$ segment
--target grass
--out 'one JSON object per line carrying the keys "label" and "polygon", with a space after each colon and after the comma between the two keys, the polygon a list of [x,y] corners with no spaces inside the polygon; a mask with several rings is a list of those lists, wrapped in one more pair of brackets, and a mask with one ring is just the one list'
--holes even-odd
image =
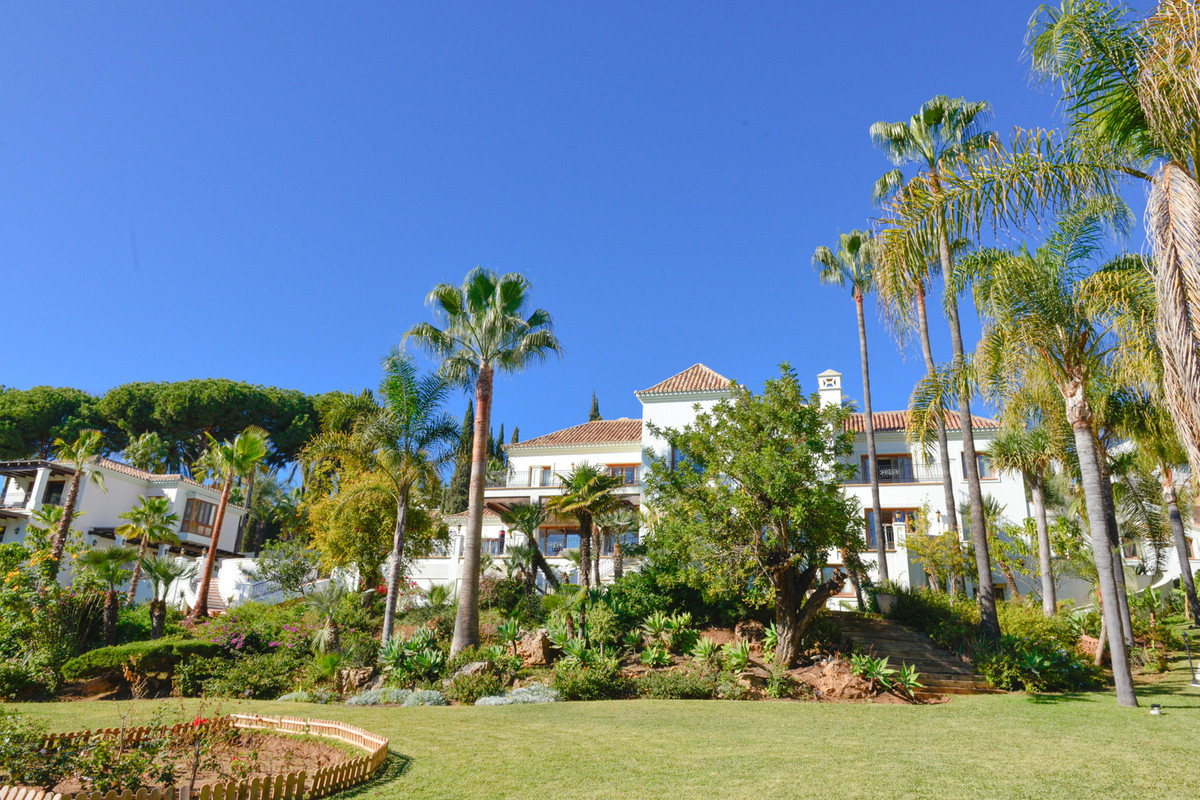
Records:
{"label": "grass", "polygon": [[[1187,688],[1186,662],[1176,662],[1163,680],[1139,686],[1140,709],[1118,709],[1111,693],[1041,696],[1019,694],[957,697],[947,704],[922,706],[789,702],[629,701],[488,707],[359,708],[336,705],[229,701],[221,710],[343,719],[390,737],[392,755],[379,778],[340,797],[369,798],[615,798],[894,798],[975,797],[1012,798],[1136,798],[1193,797],[1200,793],[1196,733],[1200,728],[1200,689]],[[19,706],[62,730],[115,725],[130,702],[78,702]],[[144,722],[156,707],[181,705],[191,714],[199,701],[139,701],[132,715]],[[1162,717],[1148,714],[1151,702],[1163,705]],[[210,700],[204,714],[217,711]]]}

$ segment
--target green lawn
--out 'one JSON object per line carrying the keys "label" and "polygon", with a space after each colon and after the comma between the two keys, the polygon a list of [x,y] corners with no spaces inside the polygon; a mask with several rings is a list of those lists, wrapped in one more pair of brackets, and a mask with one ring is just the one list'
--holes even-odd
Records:
{"label": "green lawn", "polygon": [[[1200,792],[1200,689],[1186,689],[1186,665],[1176,667],[1163,682],[1140,688],[1141,709],[1118,709],[1111,694],[1039,697],[1018,694],[960,697],[942,705],[918,706],[784,702],[640,701],[550,704],[541,706],[366,709],[267,702],[227,703],[222,709],[343,719],[390,737],[392,756],[379,779],[343,797],[372,798],[534,798],[538,800],[577,798],[991,798],[1137,798],[1196,797]],[[81,702],[27,705],[21,707],[65,730],[116,724],[129,702]],[[133,714],[144,720],[158,704],[178,705],[181,701],[142,701]],[[1149,715],[1150,702],[1163,704],[1163,716]]]}

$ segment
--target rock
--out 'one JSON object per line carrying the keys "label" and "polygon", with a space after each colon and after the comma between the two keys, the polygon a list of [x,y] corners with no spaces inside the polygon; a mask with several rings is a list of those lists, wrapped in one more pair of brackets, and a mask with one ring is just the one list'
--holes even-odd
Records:
{"label": "rock", "polygon": [[369,683],[375,670],[369,666],[360,668],[351,668],[340,671],[337,677],[336,684],[339,692],[347,694],[356,693]]}
{"label": "rock", "polygon": [[485,661],[478,661],[468,663],[462,667],[455,673],[454,677],[461,675],[472,675],[481,673],[490,669],[490,664]]}
{"label": "rock", "polygon": [[541,628],[524,636],[517,645],[517,654],[526,666],[544,666],[549,664],[552,659],[552,646],[547,629]]}
{"label": "rock", "polygon": [[737,639],[741,639],[751,642],[762,642],[765,638],[765,627],[760,623],[753,620],[744,621],[738,622],[734,629],[734,635]]}

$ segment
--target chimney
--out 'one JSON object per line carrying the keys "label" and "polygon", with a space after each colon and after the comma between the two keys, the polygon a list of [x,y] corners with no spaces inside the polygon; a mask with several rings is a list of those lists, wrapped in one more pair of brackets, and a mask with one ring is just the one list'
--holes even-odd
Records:
{"label": "chimney", "polygon": [[817,375],[818,381],[819,395],[822,406],[833,405],[842,405],[841,373],[829,369]]}

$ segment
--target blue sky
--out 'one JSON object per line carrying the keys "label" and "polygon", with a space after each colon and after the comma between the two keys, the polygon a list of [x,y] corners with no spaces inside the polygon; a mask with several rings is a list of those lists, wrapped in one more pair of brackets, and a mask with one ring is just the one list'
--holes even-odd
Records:
{"label": "blue sky", "polygon": [[[826,367],[843,371],[847,395],[861,397],[857,334],[850,295],[819,285],[809,262],[814,248],[869,222],[871,183],[890,166],[868,140],[871,122],[906,118],[935,93],[989,100],[996,112],[993,130],[1056,124],[1054,96],[1030,83],[1021,40],[1033,3],[1005,1],[982,7],[954,2],[864,3],[292,3],[94,4],[10,6],[0,36],[0,266],[6,298],[4,385],[73,385],[98,393],[122,382],[220,376],[316,392],[376,385],[380,358],[414,322],[430,318],[423,297],[437,281],[458,281],[475,265],[524,272],[534,284],[534,301],[554,314],[565,357],[497,383],[494,418],[530,436],[585,421],[594,388],[607,418],[640,414],[633,393],[698,361],[754,387],[790,360],[809,390]],[[871,308],[870,331],[876,409],[903,407],[922,370],[917,352],[900,353]],[[937,329],[936,355],[949,358],[944,328]]]}

